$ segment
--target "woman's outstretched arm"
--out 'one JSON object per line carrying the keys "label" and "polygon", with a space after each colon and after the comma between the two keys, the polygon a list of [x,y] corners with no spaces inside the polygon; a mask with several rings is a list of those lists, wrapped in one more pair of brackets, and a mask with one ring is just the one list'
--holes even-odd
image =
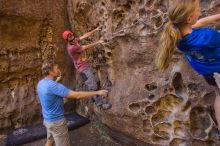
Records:
{"label": "woman's outstretched arm", "polygon": [[220,20],[220,14],[216,14],[216,15],[209,16],[204,18],[199,19],[196,23],[197,24],[195,24],[191,27],[196,28],[203,27],[218,20]]}

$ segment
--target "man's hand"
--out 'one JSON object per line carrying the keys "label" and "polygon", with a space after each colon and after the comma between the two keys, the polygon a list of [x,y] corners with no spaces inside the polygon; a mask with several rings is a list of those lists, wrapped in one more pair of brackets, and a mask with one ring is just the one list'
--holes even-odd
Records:
{"label": "man's hand", "polygon": [[100,44],[104,43],[104,41],[105,40],[101,39],[97,42]]}
{"label": "man's hand", "polygon": [[56,82],[59,82],[60,81],[62,76],[60,71],[60,75],[57,77]]}
{"label": "man's hand", "polygon": [[59,82],[60,81],[62,76],[60,75],[61,76],[57,77],[56,82]]}
{"label": "man's hand", "polygon": [[106,90],[101,90],[97,91],[99,96],[103,96],[106,97],[108,93],[108,91]]}
{"label": "man's hand", "polygon": [[98,26],[95,30],[98,31],[102,30],[102,26]]}

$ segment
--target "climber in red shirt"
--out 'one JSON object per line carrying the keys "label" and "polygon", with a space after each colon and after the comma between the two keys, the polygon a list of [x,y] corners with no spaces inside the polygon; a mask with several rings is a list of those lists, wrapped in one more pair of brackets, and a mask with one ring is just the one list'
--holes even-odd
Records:
{"label": "climber in red shirt", "polygon": [[[82,59],[82,55],[83,51],[90,49],[93,49],[97,44],[101,44],[105,41],[101,40],[87,45],[81,45],[80,41],[90,36],[94,33],[102,29],[100,28],[102,27],[97,27],[97,28],[87,33],[82,36],[76,36],[72,31],[68,30],[64,31],[63,34],[63,38],[67,43],[67,49],[68,53],[72,60],[76,69],[80,74],[87,88],[87,90],[92,91],[90,90],[94,91],[98,90],[99,78],[95,70],[95,69],[92,68],[87,61]],[[104,97],[97,96],[92,98],[92,99],[95,103],[95,104],[103,108],[104,109],[110,109],[112,105],[111,104],[111,103],[107,101]]]}

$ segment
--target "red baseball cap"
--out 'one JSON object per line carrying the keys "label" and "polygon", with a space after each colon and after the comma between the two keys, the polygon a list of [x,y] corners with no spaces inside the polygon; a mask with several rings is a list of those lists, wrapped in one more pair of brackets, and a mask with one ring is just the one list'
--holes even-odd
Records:
{"label": "red baseball cap", "polygon": [[71,34],[72,35],[74,34],[69,30],[67,30],[63,32],[63,39],[66,40],[69,38],[67,37]]}

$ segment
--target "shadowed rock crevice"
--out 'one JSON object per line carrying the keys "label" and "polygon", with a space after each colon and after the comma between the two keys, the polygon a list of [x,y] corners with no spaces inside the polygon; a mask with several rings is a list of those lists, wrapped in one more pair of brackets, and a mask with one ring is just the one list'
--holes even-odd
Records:
{"label": "shadowed rock crevice", "polygon": [[172,84],[175,90],[175,93],[180,96],[181,96],[186,92],[183,81],[182,76],[180,72],[176,72],[173,76]]}

